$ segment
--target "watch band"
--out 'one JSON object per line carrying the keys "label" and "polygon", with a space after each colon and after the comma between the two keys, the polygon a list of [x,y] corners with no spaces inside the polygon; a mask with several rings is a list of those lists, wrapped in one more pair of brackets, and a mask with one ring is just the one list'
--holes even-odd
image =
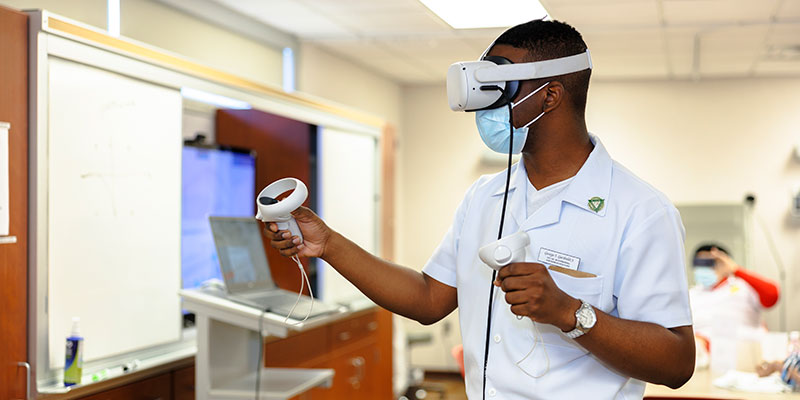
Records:
{"label": "watch band", "polygon": [[[589,303],[581,299],[581,305],[575,313],[576,319],[576,325],[574,329],[564,334],[571,339],[575,339],[583,335],[589,331],[593,326],[585,327],[581,324],[579,316],[580,313],[585,310],[590,313],[595,314],[594,310]],[[596,322],[596,315],[594,319]]]}

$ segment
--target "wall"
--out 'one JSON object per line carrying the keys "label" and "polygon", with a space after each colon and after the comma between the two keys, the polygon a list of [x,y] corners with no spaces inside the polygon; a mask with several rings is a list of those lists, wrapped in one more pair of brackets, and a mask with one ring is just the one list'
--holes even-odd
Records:
{"label": "wall", "polygon": [[[121,0],[121,35],[133,39],[179,54],[209,66],[244,77],[263,84],[282,85],[282,58],[281,49],[277,49],[223,29],[151,0]],[[20,9],[45,9],[64,16],[106,30],[106,0],[0,0],[0,4]]]}
{"label": "wall", "polygon": [[[401,149],[404,144],[404,119],[401,113],[403,102],[403,90],[399,84],[371,70],[329,52],[312,43],[301,43],[298,59],[297,87],[299,91],[379,116],[395,128],[396,147]],[[395,171],[395,202],[397,206],[395,212],[395,255],[402,253],[398,248],[401,242],[398,236],[404,224],[404,220],[401,209],[400,184],[404,171],[403,160],[396,156]]]}
{"label": "wall", "polygon": [[[756,213],[761,215],[774,238],[788,272],[787,286],[782,291],[784,303],[797,304],[800,285],[800,222],[788,216],[789,190],[800,186],[800,162],[791,156],[792,149],[800,143],[800,79],[743,79],[694,82],[593,82],[590,91],[587,119],[589,130],[599,135],[613,157],[665,193],[676,203],[736,203],[750,192],[757,195]],[[420,268],[431,254],[450,225],[454,212],[468,186],[482,174],[500,171],[504,165],[487,165],[479,162],[485,151],[474,124],[474,115],[448,111],[444,86],[407,86],[403,92],[403,122],[406,135],[400,155],[404,166],[404,178],[399,185],[400,198],[398,203],[405,216],[404,226],[399,232],[399,258],[402,263]],[[750,267],[775,280],[778,276],[763,233],[759,229],[753,230],[754,264]],[[800,314],[789,315],[788,329],[800,329]],[[766,316],[770,329],[778,329],[776,308]],[[437,363],[430,355],[415,353],[415,361]]]}
{"label": "wall", "polygon": [[[601,135],[612,156],[664,192],[676,203],[739,203],[747,192],[757,196],[755,212],[774,238],[780,256],[787,270],[787,284],[782,289],[782,301],[789,310],[788,329],[800,330],[800,315],[787,305],[798,303],[800,284],[800,219],[789,217],[790,190],[800,188],[800,161],[792,156],[793,148],[800,144],[800,114],[796,111],[800,105],[800,79],[741,79],[737,80],[713,80],[697,82],[625,83],[600,82],[590,89],[590,108],[587,114],[587,122],[591,130]],[[777,268],[770,253],[764,232],[755,224],[751,239],[753,265],[747,266],[775,280],[778,276]],[[770,329],[778,329],[778,306],[766,314]]]}

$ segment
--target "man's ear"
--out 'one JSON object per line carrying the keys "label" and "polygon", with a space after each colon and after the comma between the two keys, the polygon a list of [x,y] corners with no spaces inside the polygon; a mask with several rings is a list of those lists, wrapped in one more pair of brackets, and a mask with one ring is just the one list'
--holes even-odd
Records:
{"label": "man's ear", "polygon": [[564,100],[564,97],[566,94],[564,86],[560,81],[553,81],[544,89],[545,93],[545,98],[543,104],[542,112],[550,112],[554,110],[559,107]]}

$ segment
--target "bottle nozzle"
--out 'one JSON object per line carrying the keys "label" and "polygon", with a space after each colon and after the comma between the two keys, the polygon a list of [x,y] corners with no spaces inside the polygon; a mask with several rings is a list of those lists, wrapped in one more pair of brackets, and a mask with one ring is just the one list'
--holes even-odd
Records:
{"label": "bottle nozzle", "polygon": [[71,336],[78,337],[80,336],[79,326],[80,318],[78,317],[73,317],[72,320],[72,325]]}

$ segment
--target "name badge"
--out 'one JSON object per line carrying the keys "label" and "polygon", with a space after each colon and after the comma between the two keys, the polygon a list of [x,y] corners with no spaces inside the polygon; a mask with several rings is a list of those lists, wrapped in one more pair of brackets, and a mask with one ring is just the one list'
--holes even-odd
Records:
{"label": "name badge", "polygon": [[580,258],[541,247],[538,257],[538,261],[544,264],[553,265],[574,270],[578,270],[580,263]]}

